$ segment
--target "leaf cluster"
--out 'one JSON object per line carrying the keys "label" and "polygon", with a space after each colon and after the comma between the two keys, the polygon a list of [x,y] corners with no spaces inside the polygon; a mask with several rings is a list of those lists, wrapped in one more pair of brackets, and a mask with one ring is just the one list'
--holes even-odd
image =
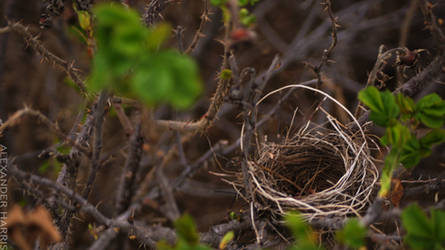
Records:
{"label": "leaf cluster", "polygon": [[117,5],[107,5],[96,6],[93,11],[97,20],[95,27],[95,37],[97,45],[97,51],[94,56],[92,70],[88,83],[90,91],[98,91],[104,89],[111,89],[120,95],[139,99],[150,106],[160,103],[167,103],[177,108],[183,109],[189,107],[200,93],[202,89],[197,66],[192,59],[173,50],[160,50],[161,46],[170,35],[170,25],[162,24],[149,29],[142,24],[140,16],[136,11]]}
{"label": "leaf cluster", "polygon": [[424,249],[439,250],[444,249],[445,243],[445,212],[439,210],[433,209],[430,212],[430,218],[416,205],[411,205],[405,208],[401,216],[403,225],[407,233],[404,239],[405,243],[409,245],[413,249]]}
{"label": "leaf cluster", "polygon": [[[358,97],[371,111],[369,118],[376,124],[386,128],[384,136],[381,139],[381,143],[386,146],[390,147],[390,152],[386,157],[381,179],[382,184],[379,196],[384,197],[389,192],[393,170],[401,163],[407,168],[413,167],[419,163],[421,159],[430,155],[433,146],[442,142],[445,140],[445,132],[442,128],[445,120],[445,101],[435,93],[425,96],[416,103],[412,99],[401,94],[395,95],[388,91],[380,92],[377,88],[370,86],[360,92]],[[428,128],[428,132],[424,135],[419,136],[420,126],[424,126]]]}

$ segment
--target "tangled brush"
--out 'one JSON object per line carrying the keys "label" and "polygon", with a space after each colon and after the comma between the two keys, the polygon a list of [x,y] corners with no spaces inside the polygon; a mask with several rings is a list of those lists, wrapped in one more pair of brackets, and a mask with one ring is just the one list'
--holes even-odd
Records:
{"label": "tangled brush", "polygon": [[324,112],[328,121],[323,127],[309,122],[295,134],[285,138],[278,142],[264,142],[257,146],[258,150],[255,158],[247,162],[249,178],[251,185],[250,196],[257,208],[264,211],[268,211],[276,215],[281,215],[290,210],[299,210],[308,220],[332,215],[339,216],[346,216],[352,214],[357,214],[369,204],[370,197],[378,178],[378,171],[372,159],[367,136],[355,117],[339,102],[322,91],[303,85],[290,85],[283,88],[273,91],[260,100],[258,104],[269,96],[286,88],[304,88],[324,95],[325,99],[329,99],[341,107],[353,120],[359,129],[354,129],[344,126],[329,114]]}

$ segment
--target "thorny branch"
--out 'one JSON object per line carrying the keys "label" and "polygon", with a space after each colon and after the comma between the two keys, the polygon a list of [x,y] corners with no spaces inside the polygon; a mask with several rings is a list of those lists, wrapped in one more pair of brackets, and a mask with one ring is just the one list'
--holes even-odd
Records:
{"label": "thorny branch", "polygon": [[64,71],[75,83],[80,90],[83,95],[87,95],[85,85],[79,74],[80,70],[75,67],[74,63],[70,63],[57,56],[51,52],[38,40],[38,36],[34,36],[29,30],[29,28],[24,26],[18,22],[8,22],[7,28],[3,28],[3,32],[0,32],[0,34],[7,31],[14,31],[21,35],[30,46],[38,53],[42,56],[42,60],[47,62],[54,66],[56,66]]}
{"label": "thorny branch", "polygon": [[201,16],[201,21],[197,30],[189,46],[184,52],[186,54],[190,54],[195,48],[198,43],[199,39],[204,36],[202,33],[203,30],[205,25],[209,20],[209,18],[208,13],[209,15],[208,6],[208,2],[207,0],[203,0],[203,12]]}
{"label": "thorny branch", "polygon": [[80,151],[87,156],[89,156],[89,149],[84,147],[84,146],[77,143],[63,133],[60,129],[57,124],[55,124],[51,121],[43,114],[40,111],[34,110],[26,106],[22,109],[17,111],[12,115],[4,123],[0,124],[0,136],[6,128],[11,127],[17,124],[20,120],[20,119],[26,115],[30,115],[35,117],[42,122],[49,128],[59,137],[64,140],[70,145],[76,148]]}
{"label": "thorny branch", "polygon": [[139,121],[137,125],[135,130],[131,136],[129,142],[129,152],[125,164],[118,189],[116,199],[116,208],[115,213],[119,214],[125,211],[129,206],[133,195],[136,175],[138,171],[142,152],[143,137],[141,135],[141,122]]}

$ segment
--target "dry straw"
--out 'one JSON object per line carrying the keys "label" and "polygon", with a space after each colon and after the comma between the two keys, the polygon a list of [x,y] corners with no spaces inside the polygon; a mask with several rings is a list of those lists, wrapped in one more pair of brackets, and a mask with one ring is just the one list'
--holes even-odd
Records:
{"label": "dry straw", "polygon": [[275,215],[281,215],[290,210],[298,210],[309,220],[316,218],[331,216],[344,216],[360,213],[369,203],[370,197],[378,178],[378,171],[372,159],[367,137],[363,128],[352,114],[339,102],[324,92],[305,85],[297,84],[286,86],[271,92],[258,101],[257,106],[268,97],[285,89],[294,88],[302,88],[319,94],[332,101],[348,114],[359,128],[352,130],[343,125],[327,112],[323,111],[328,121],[324,126],[314,124],[309,122],[295,134],[291,136],[287,136],[280,142],[264,142],[259,145],[256,158],[248,163],[250,180],[253,186],[251,195],[255,200],[255,204],[259,209],[271,212]]}

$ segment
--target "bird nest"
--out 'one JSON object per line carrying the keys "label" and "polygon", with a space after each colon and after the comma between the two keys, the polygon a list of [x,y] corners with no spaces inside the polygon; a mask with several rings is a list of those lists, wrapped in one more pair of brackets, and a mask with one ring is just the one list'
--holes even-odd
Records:
{"label": "bird nest", "polygon": [[364,130],[350,112],[334,99],[326,94],[306,86],[302,87],[315,91],[324,95],[342,107],[354,121],[359,129],[349,129],[341,124],[330,115],[325,113],[328,122],[323,126],[318,126],[309,122],[291,137],[287,137],[278,142],[263,142],[258,147],[257,156],[247,162],[250,186],[250,196],[257,208],[271,212],[276,215],[281,215],[290,210],[298,210],[309,220],[319,217],[342,216],[357,214],[367,206],[375,184],[378,178],[378,171],[372,159],[367,137]]}

